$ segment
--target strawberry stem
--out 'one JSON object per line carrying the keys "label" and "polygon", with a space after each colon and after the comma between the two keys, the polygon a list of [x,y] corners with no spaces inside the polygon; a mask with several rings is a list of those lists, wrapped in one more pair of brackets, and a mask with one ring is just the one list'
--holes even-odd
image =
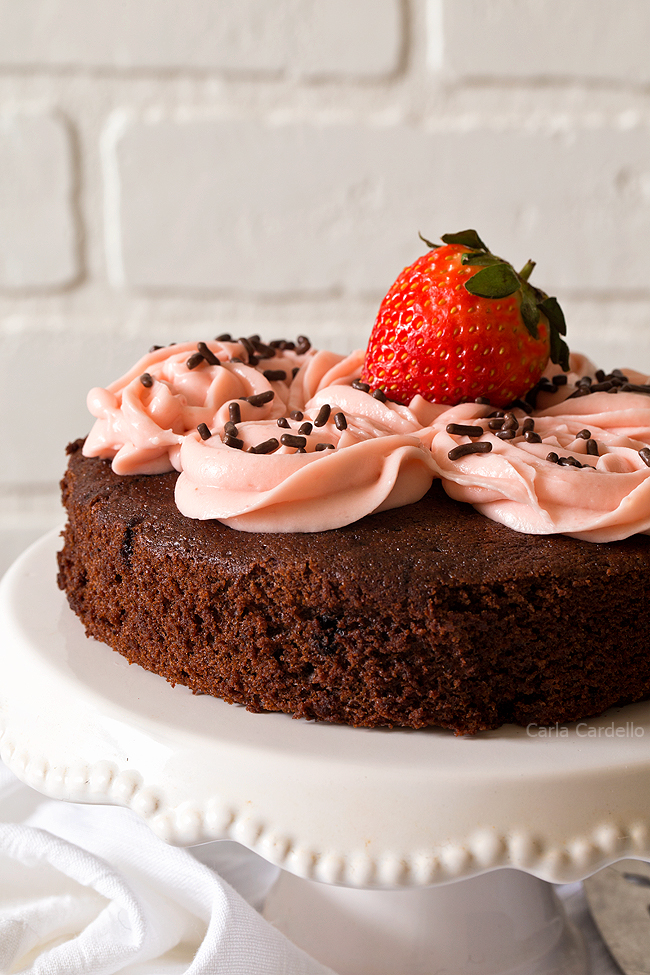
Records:
{"label": "strawberry stem", "polygon": [[519,273],[519,277],[525,281],[528,281],[531,274],[537,263],[529,259]]}

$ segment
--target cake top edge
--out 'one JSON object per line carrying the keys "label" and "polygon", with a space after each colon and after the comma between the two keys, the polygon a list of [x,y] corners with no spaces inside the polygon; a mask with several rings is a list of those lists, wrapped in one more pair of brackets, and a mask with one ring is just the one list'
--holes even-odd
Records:
{"label": "cake top edge", "polygon": [[582,355],[568,352],[564,316],[556,299],[529,283],[535,263],[529,260],[520,271],[490,251],[473,229],[445,236],[399,275],[383,300],[367,348],[346,356],[313,348],[306,336],[266,343],[257,335],[235,338],[227,333],[210,340],[152,347],[125,375],[105,388],[91,389],[87,404],[96,421],[83,447],[84,455],[109,459],[116,474],[158,474],[177,469],[176,504],[186,518],[217,519],[238,530],[259,532],[312,532],[343,527],[366,515],[418,501],[438,477],[450,497],[473,504],[481,513],[521,533],[566,535],[601,543],[650,530],[650,377],[633,370],[602,371]]}

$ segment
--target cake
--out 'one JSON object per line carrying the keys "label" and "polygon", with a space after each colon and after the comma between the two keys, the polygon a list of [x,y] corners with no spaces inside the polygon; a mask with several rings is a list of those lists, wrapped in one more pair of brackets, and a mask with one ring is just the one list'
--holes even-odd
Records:
{"label": "cake", "polygon": [[295,716],[365,726],[447,727],[468,734],[507,722],[552,724],[600,713],[611,705],[640,699],[650,693],[650,657],[647,640],[650,606],[644,597],[650,568],[650,540],[642,534],[611,544],[594,544],[562,536],[537,536],[515,532],[446,495],[439,479],[419,502],[366,517],[341,529],[312,533],[250,533],[181,515],[174,502],[175,472],[155,476],[114,474],[108,461],[83,457],[81,440],[70,446],[70,464],[62,486],[69,517],[58,580],[90,635],[123,653],[129,660],[194,690],[243,704],[253,711],[285,711]]}
{"label": "cake", "polygon": [[109,389],[91,389],[88,404],[97,421],[88,437],[69,445],[69,465],[61,485],[68,518],[59,559],[59,583],[88,634],[170,681],[257,711],[282,711],[297,717],[368,727],[441,727],[468,734],[510,723],[543,725],[578,720],[650,695],[646,585],[650,568],[650,417],[647,378],[629,371],[604,374],[575,354],[565,370],[550,360],[524,397],[496,410],[486,396],[454,403],[433,402],[417,392],[400,402],[368,379],[368,354],[316,352],[302,336],[296,343],[224,336],[211,341],[154,348]]}

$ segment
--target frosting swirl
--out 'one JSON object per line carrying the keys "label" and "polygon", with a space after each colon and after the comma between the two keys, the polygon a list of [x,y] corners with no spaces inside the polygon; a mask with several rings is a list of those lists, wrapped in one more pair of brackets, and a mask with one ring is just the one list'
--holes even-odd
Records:
{"label": "frosting swirl", "polygon": [[[650,400],[638,393],[618,390],[615,396],[604,390],[576,397],[577,382],[583,375],[595,376],[595,368],[583,357],[575,356],[567,384],[554,394],[540,394],[541,406],[531,414],[539,442],[528,442],[521,430],[512,440],[503,440],[483,422],[486,432],[482,438],[493,444],[490,453],[449,461],[448,452],[459,442],[438,425],[431,428],[431,448],[438,474],[443,480],[444,488],[451,497],[470,503],[488,517],[521,532],[536,534],[560,533],[595,542],[606,542],[650,531],[650,470],[640,453],[650,442]],[[451,408],[445,416],[446,422],[481,423],[491,410],[472,403]],[[632,384],[646,385],[648,378],[629,369],[625,374]],[[579,461],[581,469],[561,461],[569,457]],[[550,463],[547,457],[554,453],[560,463]],[[588,453],[590,441],[597,453]],[[526,415],[520,411],[515,411],[521,421]]]}
{"label": "frosting swirl", "polygon": [[[362,351],[346,357],[328,352],[280,350],[273,356],[250,365],[248,350],[240,343],[210,342],[207,347],[220,364],[201,363],[190,369],[188,363],[198,347],[189,343],[152,351],[107,389],[91,389],[87,405],[97,420],[84,446],[84,455],[110,459],[117,474],[181,472],[176,485],[176,502],[182,514],[199,519],[217,518],[232,527],[250,531],[315,531],[344,526],[372,512],[417,501],[427,491],[435,474],[431,453],[414,433],[428,418],[442,410],[419,398],[409,408],[379,401],[351,384],[361,371]],[[236,435],[230,439],[224,430],[234,415]],[[275,440],[273,452],[257,453],[255,448]],[[196,429],[203,423],[213,435],[203,439]]]}
{"label": "frosting swirl", "polygon": [[[573,355],[566,385],[541,384],[534,411],[512,410],[506,439],[490,406],[471,402],[448,408],[416,396],[407,407],[374,397],[357,381],[365,353],[358,351],[347,357],[309,348],[270,348],[245,341],[214,341],[199,345],[186,343],[153,350],[107,389],[91,389],[87,404],[96,421],[83,449],[86,455],[110,459],[117,474],[181,472],[176,484],[176,503],[186,517],[217,520],[244,531],[317,531],[340,527],[373,512],[418,501],[438,476],[449,496],[472,504],[485,515],[518,531],[536,534],[562,533],[597,542],[619,539],[637,532],[650,533],[650,469],[642,454],[650,444],[650,399],[629,387],[648,386],[647,377],[631,370],[615,384],[616,396],[598,382],[595,367],[582,356]],[[479,440],[491,444],[485,453],[468,453],[453,460],[455,447]],[[481,436],[459,434],[451,424],[479,427]],[[589,376],[597,391],[587,393],[588,380]],[[559,371],[551,366],[546,379]]]}

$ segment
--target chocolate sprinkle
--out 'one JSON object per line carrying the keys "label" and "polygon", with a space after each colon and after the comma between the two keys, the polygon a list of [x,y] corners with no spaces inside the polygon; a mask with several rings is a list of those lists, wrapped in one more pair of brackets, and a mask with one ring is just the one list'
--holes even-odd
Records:
{"label": "chocolate sprinkle", "polygon": [[531,443],[541,443],[542,439],[540,435],[533,430],[529,429],[524,432],[524,438],[526,442]]}
{"label": "chocolate sprinkle", "polygon": [[279,381],[286,380],[287,376],[286,371],[282,370],[272,370],[264,370],[263,374],[266,379],[271,382],[275,381]]}
{"label": "chocolate sprinkle", "polygon": [[305,354],[311,347],[311,342],[306,336],[300,335],[297,339],[295,347],[295,351],[299,354]]}
{"label": "chocolate sprinkle", "polygon": [[576,458],[572,456],[566,457],[559,457],[557,462],[558,462],[560,466],[568,466],[579,469],[587,468],[588,469],[596,469],[588,464],[582,463]]}
{"label": "chocolate sprinkle", "polygon": [[453,461],[470,454],[483,453],[491,452],[493,444],[489,441],[479,441],[471,443],[459,445],[451,449],[448,453],[448,458]]}
{"label": "chocolate sprinkle", "polygon": [[314,421],[314,427],[320,427],[326,424],[329,419],[331,411],[331,406],[328,404],[323,404],[320,408],[317,416]]}
{"label": "chocolate sprinkle", "polygon": [[255,349],[253,345],[249,339],[245,337],[239,337],[237,341],[242,345],[247,353],[249,358],[249,363],[252,358],[255,358]]}
{"label": "chocolate sprinkle", "polygon": [[559,458],[557,453],[555,452],[549,452],[545,459],[548,461],[556,464],[559,462]]}
{"label": "chocolate sprinkle", "polygon": [[249,447],[249,452],[256,454],[268,454],[273,452],[279,448],[280,444],[276,438],[270,438],[270,439],[250,448]]}
{"label": "chocolate sprinkle", "polygon": [[200,423],[197,427],[199,433],[202,440],[205,441],[211,438],[212,434],[208,426],[204,423]]}
{"label": "chocolate sprinkle", "polygon": [[276,349],[270,345],[266,345],[260,341],[259,337],[253,336],[249,339],[254,345],[256,353],[260,358],[269,359],[276,356]]}
{"label": "chocolate sprinkle", "polygon": [[579,439],[589,440],[591,437],[591,432],[585,428],[576,434],[576,439],[581,438]]}
{"label": "chocolate sprinkle", "polygon": [[189,357],[186,363],[188,370],[192,370],[199,366],[204,361],[204,356],[198,351]]}
{"label": "chocolate sprinkle", "polygon": [[510,440],[514,439],[517,435],[516,430],[509,428],[504,428],[496,432],[495,436],[502,440]]}
{"label": "chocolate sprinkle", "polygon": [[297,448],[304,448],[307,442],[305,437],[288,434],[283,434],[280,439],[280,442],[283,446],[287,446]]}
{"label": "chocolate sprinkle", "polygon": [[243,440],[237,438],[226,434],[223,440],[224,444],[230,447],[237,449],[243,449]]}
{"label": "chocolate sprinkle", "polygon": [[502,417],[500,417],[489,420],[488,425],[489,429],[494,430],[498,430],[502,428],[506,420]]}
{"label": "chocolate sprinkle", "polygon": [[339,412],[335,414],[334,420],[336,428],[341,431],[347,429],[347,421],[345,416],[343,412]]}
{"label": "chocolate sprinkle", "polygon": [[379,401],[385,403],[387,398],[385,393],[382,389],[378,388],[372,392],[372,397]]}
{"label": "chocolate sprinkle", "polygon": [[220,361],[209,348],[205,342],[199,342],[197,345],[198,351],[203,357],[209,365],[221,365]]}
{"label": "chocolate sprinkle", "polygon": [[551,382],[556,386],[562,386],[567,384],[567,374],[557,374],[551,378]]}
{"label": "chocolate sprinkle", "polygon": [[650,467],[650,448],[644,447],[638,452],[641,459],[646,465]]}
{"label": "chocolate sprinkle", "polygon": [[149,353],[153,353],[153,352],[158,350],[164,346],[153,344],[155,345],[150,346]]}
{"label": "chocolate sprinkle", "polygon": [[595,439],[591,438],[587,440],[586,447],[586,451],[588,455],[599,456],[598,444]]}
{"label": "chocolate sprinkle", "polygon": [[478,437],[482,436],[484,432],[482,427],[475,425],[470,425],[455,423],[449,423],[446,427],[446,432],[451,435],[459,436]]}
{"label": "chocolate sprinkle", "polygon": [[296,376],[300,370],[300,367],[296,366],[292,368],[292,379],[295,379]]}
{"label": "chocolate sprinkle", "polygon": [[296,421],[302,421],[304,418],[304,414],[298,410],[294,410],[289,413],[290,418]]}
{"label": "chocolate sprinkle", "polygon": [[314,450],[319,451],[330,449],[335,449],[334,444],[321,442],[316,444]]}
{"label": "chocolate sprinkle", "polygon": [[282,428],[286,428],[289,429],[290,425],[286,417],[280,417],[277,421],[277,425]]}
{"label": "chocolate sprinkle", "polygon": [[149,388],[153,385],[154,381],[153,377],[147,372],[140,375],[139,379],[141,383],[144,387]]}
{"label": "chocolate sprinkle", "polygon": [[510,405],[512,409],[517,408],[528,414],[532,412],[532,406],[524,400],[517,397]]}
{"label": "chocolate sprinkle", "polygon": [[275,392],[272,390],[267,390],[267,391],[247,397],[246,396],[246,401],[255,407],[260,407],[273,400],[275,396]]}
{"label": "chocolate sprinkle", "polygon": [[298,434],[307,436],[311,434],[313,428],[313,424],[307,421],[300,425],[298,430]]}
{"label": "chocolate sprinkle", "polygon": [[484,396],[480,396],[475,399],[476,404],[484,405],[488,406],[491,405],[490,402],[489,398],[488,398]]}
{"label": "chocolate sprinkle", "polygon": [[530,417],[526,417],[523,422],[522,428],[525,433],[529,431],[534,431],[534,420]]}
{"label": "chocolate sprinkle", "polygon": [[235,424],[239,424],[241,421],[241,410],[238,402],[231,402],[229,405],[229,419]]}
{"label": "chocolate sprinkle", "polygon": [[222,333],[215,338],[215,341],[224,342],[232,342],[232,335],[229,333]]}
{"label": "chocolate sprinkle", "polygon": [[359,379],[355,380],[351,383],[352,388],[368,393],[370,389],[369,384],[365,383]]}

